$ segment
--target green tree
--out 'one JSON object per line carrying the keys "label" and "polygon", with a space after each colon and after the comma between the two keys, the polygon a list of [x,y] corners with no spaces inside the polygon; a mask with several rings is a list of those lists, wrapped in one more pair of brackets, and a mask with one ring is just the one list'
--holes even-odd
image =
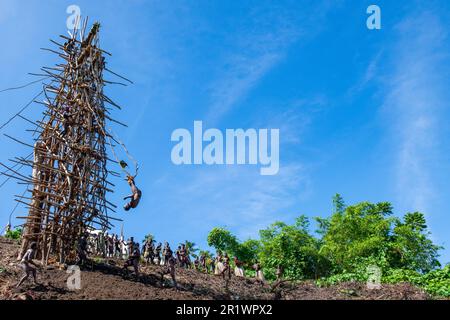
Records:
{"label": "green tree", "polygon": [[186,248],[190,255],[191,255],[195,258],[197,258],[199,256],[196,254],[199,250],[194,242],[193,242],[186,240],[185,243]]}
{"label": "green tree", "polygon": [[418,212],[413,213],[408,213],[404,216],[403,221],[397,220],[393,231],[390,261],[393,267],[417,271],[424,273],[428,272],[440,266],[438,259],[438,251],[443,248],[436,245],[429,239],[430,233],[427,228],[425,217],[422,213]]}
{"label": "green tree", "polygon": [[[384,272],[389,272],[390,269],[404,269],[421,272],[427,272],[439,266],[437,258],[440,247],[435,245],[429,238],[430,234],[427,230],[425,218],[422,213],[407,213],[402,220],[392,216],[392,205],[386,201],[375,204],[367,202],[362,202],[355,205],[345,207],[344,211],[335,209],[330,219],[322,223],[321,231],[323,235],[321,242],[320,254],[333,264],[331,272],[335,274],[361,272],[368,264],[381,266]],[[342,198],[337,201],[335,196],[333,203],[343,203]]]}
{"label": "green tree", "polygon": [[148,241],[153,243],[155,242],[154,237],[152,234],[148,234],[143,238],[145,239],[141,242],[146,243]]}
{"label": "green tree", "polygon": [[199,250],[199,256],[203,255],[207,258],[213,258],[213,253],[209,252],[211,251],[205,250]]}
{"label": "green tree", "polygon": [[239,243],[236,237],[232,235],[230,231],[224,228],[220,228],[216,227],[211,230],[208,236],[207,240],[209,246],[214,247],[217,251],[226,252],[233,254],[235,254],[239,246]]}
{"label": "green tree", "polygon": [[343,197],[338,193],[337,192],[333,198],[333,214],[337,213],[339,214],[343,214],[345,210],[346,206]]}
{"label": "green tree", "polygon": [[283,273],[285,277],[293,279],[300,279],[313,278],[317,275],[318,253],[317,240],[308,233],[309,221],[305,216],[300,216],[296,221],[294,225],[288,225],[282,222],[277,222],[273,224],[268,228],[260,231],[261,247],[260,260],[266,274],[269,279],[274,279],[276,270],[279,266],[283,269]]}
{"label": "green tree", "polygon": [[238,245],[236,251],[232,253],[241,261],[248,265],[248,266],[258,259],[258,256],[260,252],[261,248],[261,246],[260,241],[251,239],[249,239]]}
{"label": "green tree", "polygon": [[208,236],[208,245],[214,247],[218,251],[222,252],[226,252],[232,256],[236,256],[240,260],[245,263],[249,264],[256,260],[258,256],[260,249],[260,242],[256,240],[249,239],[241,243],[230,231],[224,228],[213,228]]}
{"label": "green tree", "polygon": [[282,267],[285,279],[320,279],[324,283],[333,283],[349,280],[367,281],[367,266],[377,265],[382,268],[384,281],[397,282],[403,279],[419,285],[429,291],[443,295],[448,295],[448,268],[437,269],[440,265],[438,259],[440,247],[431,241],[424,214],[418,212],[408,213],[401,219],[393,216],[392,204],[385,202],[374,203],[363,202],[347,206],[340,194],[333,196],[333,206],[332,215],[327,218],[315,218],[317,224],[316,237],[309,233],[309,219],[303,215],[297,218],[294,224],[290,225],[283,222],[276,222],[260,232],[260,240],[248,240],[241,243],[231,232],[224,228],[215,228],[208,234],[208,244],[217,250],[234,255],[249,265],[255,260],[259,260],[268,280],[275,279],[277,267]]}
{"label": "green tree", "polygon": [[16,228],[13,230],[8,230],[5,235],[6,238],[15,240],[19,240],[21,238],[22,234],[22,229],[20,228]]}
{"label": "green tree", "polygon": [[327,259],[333,263],[334,273],[354,271],[356,264],[361,264],[361,259],[372,257],[378,257],[380,262],[384,261],[384,257],[388,248],[388,241],[392,223],[396,220],[388,216],[392,215],[392,208],[390,204],[385,202],[374,204],[363,202],[358,204],[346,207],[343,211],[335,210],[330,219],[327,229],[322,238],[320,252]]}
{"label": "green tree", "polygon": [[326,234],[327,233],[331,223],[329,218],[316,217],[313,219],[317,222],[318,226],[316,233],[322,236]]}

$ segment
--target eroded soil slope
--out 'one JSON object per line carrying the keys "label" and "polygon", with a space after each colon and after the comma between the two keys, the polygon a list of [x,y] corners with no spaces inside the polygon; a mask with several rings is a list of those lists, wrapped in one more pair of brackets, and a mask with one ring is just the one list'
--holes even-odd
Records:
{"label": "eroded soil slope", "polygon": [[142,267],[142,275],[138,278],[124,273],[121,269],[121,261],[105,261],[94,263],[90,267],[82,269],[81,278],[81,290],[69,291],[66,283],[69,276],[66,271],[53,266],[45,270],[41,268],[38,273],[39,285],[35,285],[28,281],[19,289],[14,288],[23,272],[17,265],[16,259],[19,247],[18,243],[0,237],[0,299],[56,299],[66,300],[129,299],[136,300],[159,299],[169,299],[173,300],[182,299],[192,300],[213,299],[296,299],[300,300],[333,299],[423,299],[430,298],[423,291],[408,284],[385,285],[379,290],[368,290],[364,284],[354,283],[346,283],[325,288],[319,288],[310,282],[293,285],[285,283],[274,289],[269,285],[262,286],[251,279],[241,279],[233,277],[227,287],[221,277],[205,274],[192,270],[177,269],[177,280],[179,284],[179,290],[174,289],[169,277],[161,275],[163,268],[158,266]]}

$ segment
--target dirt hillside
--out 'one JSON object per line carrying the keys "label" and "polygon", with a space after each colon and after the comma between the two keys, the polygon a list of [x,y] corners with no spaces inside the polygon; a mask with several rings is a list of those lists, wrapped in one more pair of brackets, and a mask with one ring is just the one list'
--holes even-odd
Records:
{"label": "dirt hillside", "polygon": [[0,237],[0,300],[9,299],[31,299],[35,300],[44,299],[73,300],[125,299],[138,300],[168,299],[173,300],[183,299],[190,300],[221,299],[244,300],[263,299],[288,299],[307,300],[328,299],[376,299],[380,300],[395,299],[429,299],[428,295],[421,290],[408,284],[390,285],[385,285],[379,290],[368,290],[364,284],[354,283],[349,283],[323,288],[319,288],[310,282],[306,282],[294,285],[284,283],[273,290],[269,284],[263,286],[250,279],[241,279],[233,277],[226,289],[225,281],[219,277],[192,270],[177,269],[177,280],[179,284],[179,290],[174,289],[168,276],[162,277],[163,268],[158,266],[142,267],[142,275],[138,278],[124,273],[121,268],[121,261],[110,261],[98,260],[89,267],[82,269],[81,278],[81,290],[69,291],[66,284],[69,274],[64,270],[51,266],[45,270],[41,269],[38,273],[39,285],[33,285],[30,279],[19,289],[14,288],[23,272],[17,265],[16,259],[19,247],[17,242]]}

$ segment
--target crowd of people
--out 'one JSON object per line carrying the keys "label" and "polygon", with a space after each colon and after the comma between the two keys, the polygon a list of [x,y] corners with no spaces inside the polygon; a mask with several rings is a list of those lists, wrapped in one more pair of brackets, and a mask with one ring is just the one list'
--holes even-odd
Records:
{"label": "crowd of people", "polygon": [[[162,266],[162,276],[170,274],[175,287],[177,287],[176,276],[175,277],[176,268],[194,269],[200,272],[213,274],[227,280],[231,279],[232,276],[245,278],[244,263],[235,256],[231,259],[227,253],[217,252],[215,257],[202,251],[199,255],[192,255],[189,246],[185,243],[179,245],[174,252],[167,241],[163,245],[161,242],[157,243],[150,237],[145,240],[142,246],[131,237],[125,241],[124,237],[97,230],[85,234],[80,237],[76,248],[77,254],[77,259],[76,264],[83,265],[87,263],[92,257],[99,257],[107,259],[111,259],[124,260],[123,269],[128,273],[129,268],[133,267],[134,274],[139,277],[139,270],[141,265],[157,265]],[[36,243],[33,243],[23,258],[21,264],[25,272],[24,277],[20,280],[19,287],[31,274],[36,280],[36,273],[33,261],[34,254],[36,250]],[[255,276],[256,280],[263,283],[265,280],[260,264],[256,262],[251,266],[255,272]],[[191,256],[195,258],[192,262]]]}

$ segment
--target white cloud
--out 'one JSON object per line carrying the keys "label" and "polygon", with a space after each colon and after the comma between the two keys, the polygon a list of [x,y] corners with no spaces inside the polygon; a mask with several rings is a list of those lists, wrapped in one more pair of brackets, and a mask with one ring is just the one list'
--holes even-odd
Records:
{"label": "white cloud", "polygon": [[301,11],[277,7],[275,4],[273,8],[264,8],[268,11],[260,12],[256,9],[251,18],[251,27],[240,30],[239,35],[232,45],[233,50],[227,52],[220,67],[221,71],[219,77],[213,84],[211,90],[211,104],[208,119],[213,123],[228,112],[248,94],[270,70],[283,60],[289,47],[301,38],[305,39],[316,34],[329,8],[326,3],[318,2],[317,6]]}
{"label": "white cloud", "polygon": [[288,164],[281,167],[277,176],[260,176],[256,167],[240,166],[202,167],[189,181],[186,188],[177,190],[171,193],[176,202],[171,202],[170,206],[175,206],[180,218],[189,217],[189,221],[229,227],[239,238],[244,239],[257,236],[259,230],[278,220],[284,220],[293,214],[291,207],[299,204],[304,197],[308,196],[309,188],[309,181],[302,166],[294,164]]}
{"label": "white cloud", "polygon": [[297,99],[287,104],[277,105],[269,108],[274,111],[269,112],[269,116],[266,115],[265,120],[259,120],[255,126],[261,128],[276,128],[280,129],[280,141],[281,145],[292,144],[296,145],[301,143],[304,131],[309,127],[316,113],[324,109],[328,104],[328,98],[324,95],[321,94],[310,97]]}
{"label": "white cloud", "polygon": [[395,149],[398,150],[396,166],[397,192],[401,206],[410,210],[414,209],[429,212],[433,198],[437,191],[433,181],[433,165],[439,157],[439,153],[436,147],[440,137],[440,124],[444,103],[448,104],[445,93],[446,73],[444,60],[449,56],[443,56],[439,53],[445,52],[445,28],[442,22],[435,15],[426,12],[405,20],[396,27],[400,38],[393,52],[394,72],[390,75],[387,97],[383,107],[390,115],[390,120],[395,138]]}
{"label": "white cloud", "polygon": [[272,53],[263,53],[253,58],[242,56],[236,56],[230,59],[230,64],[234,66],[224,74],[222,79],[215,84],[215,88],[212,93],[213,103],[211,107],[209,118],[213,121],[218,119],[232,108],[234,104],[244,97],[273,66],[279,61],[281,54],[274,52]]}
{"label": "white cloud", "polygon": [[368,85],[375,80],[376,80],[379,73],[379,68],[380,60],[383,58],[384,50],[380,49],[370,61],[367,66],[364,73],[354,86],[351,87],[347,92],[347,97],[352,97],[356,94],[361,92]]}

